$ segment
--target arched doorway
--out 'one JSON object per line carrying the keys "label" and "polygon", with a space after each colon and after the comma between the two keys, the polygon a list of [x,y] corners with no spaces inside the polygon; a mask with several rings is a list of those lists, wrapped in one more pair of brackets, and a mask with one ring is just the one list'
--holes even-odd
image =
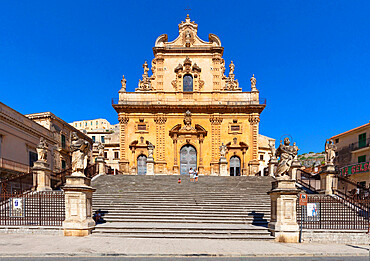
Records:
{"label": "arched doorway", "polygon": [[140,175],[146,175],[147,171],[147,157],[144,155],[139,155],[137,159],[137,174]]}
{"label": "arched doorway", "polygon": [[191,145],[185,145],[181,148],[180,153],[180,173],[183,174],[189,174],[189,171],[191,167],[193,170],[197,168],[197,153],[195,147]]}
{"label": "arched doorway", "polygon": [[241,167],[240,158],[237,156],[232,156],[230,159],[230,176],[240,176],[240,165]]}

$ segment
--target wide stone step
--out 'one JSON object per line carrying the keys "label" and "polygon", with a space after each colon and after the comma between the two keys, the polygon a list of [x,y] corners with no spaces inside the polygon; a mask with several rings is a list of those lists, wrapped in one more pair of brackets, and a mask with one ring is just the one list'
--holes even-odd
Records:
{"label": "wide stone step", "polygon": [[115,219],[109,219],[105,221],[110,222],[132,222],[136,223],[145,222],[154,222],[175,223],[181,222],[186,223],[195,223],[216,224],[247,224],[266,225],[267,228],[267,222],[269,221],[255,220],[236,220],[218,219],[220,220],[214,219],[192,219],[172,218],[174,219],[168,218],[119,218]]}
{"label": "wide stone step", "polygon": [[[183,214],[194,215],[208,215],[213,216],[211,215],[233,216],[263,216],[269,214],[269,212],[265,212],[233,211],[235,212],[227,211],[202,211],[194,210],[178,211],[180,210],[174,211],[170,211],[165,209],[163,210],[139,210],[141,209],[127,210],[113,209],[109,211],[105,210],[100,210],[103,214],[104,215],[129,215],[127,214],[134,215],[150,214],[169,215]],[[94,209],[92,210],[98,211],[98,209]]]}

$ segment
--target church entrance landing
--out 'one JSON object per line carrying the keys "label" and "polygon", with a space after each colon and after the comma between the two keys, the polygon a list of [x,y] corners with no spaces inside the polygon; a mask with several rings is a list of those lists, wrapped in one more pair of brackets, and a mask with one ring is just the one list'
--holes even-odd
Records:
{"label": "church entrance landing", "polygon": [[189,174],[189,171],[191,167],[193,170],[197,168],[197,153],[195,148],[191,145],[185,145],[181,148],[180,153],[180,174]]}

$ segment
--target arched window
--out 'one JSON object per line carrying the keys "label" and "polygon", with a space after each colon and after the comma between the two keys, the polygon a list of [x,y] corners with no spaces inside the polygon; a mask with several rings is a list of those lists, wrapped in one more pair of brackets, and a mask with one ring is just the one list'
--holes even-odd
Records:
{"label": "arched window", "polygon": [[183,81],[183,91],[186,92],[192,92],[193,90],[193,79],[192,75],[188,74],[186,74],[185,76],[184,74]]}

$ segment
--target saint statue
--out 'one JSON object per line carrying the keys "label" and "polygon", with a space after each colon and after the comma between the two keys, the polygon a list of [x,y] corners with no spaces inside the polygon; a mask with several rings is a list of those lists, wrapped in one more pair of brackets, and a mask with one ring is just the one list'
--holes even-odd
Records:
{"label": "saint statue", "polygon": [[148,158],[153,158],[153,155],[154,147],[152,143],[149,143],[148,148]]}
{"label": "saint statue", "polygon": [[298,153],[298,148],[295,144],[295,142],[293,146],[290,145],[290,141],[288,137],[287,136],[284,140],[284,144],[280,143],[280,145],[276,151],[276,156],[281,158],[280,159],[277,168],[276,172],[276,176],[278,177],[286,175],[290,175],[288,173],[292,164],[293,160]]}
{"label": "saint statue", "polygon": [[334,145],[332,140],[326,140],[325,145],[325,164],[328,165],[333,165],[335,157],[336,157],[335,152],[337,149],[338,148]]}
{"label": "saint statue", "polygon": [[251,86],[252,90],[255,89],[256,89],[256,78],[254,77],[254,73],[250,80],[251,82]]}
{"label": "saint statue", "polygon": [[222,145],[220,147],[220,154],[221,158],[225,158],[227,151],[227,146],[222,143]]}
{"label": "saint statue", "polygon": [[104,145],[103,144],[99,142],[98,149],[98,156],[100,157],[104,157]]}
{"label": "saint statue", "polygon": [[270,142],[269,140],[269,145],[271,153],[271,159],[276,159],[276,150],[274,142]]}
{"label": "saint statue", "polygon": [[145,63],[143,65],[144,70],[143,79],[145,75],[147,78],[148,76],[148,72],[149,70],[148,65],[146,60]]}
{"label": "saint statue", "polygon": [[235,66],[233,63],[233,62],[232,60],[229,66],[230,70],[229,71],[229,75],[234,74]]}
{"label": "saint statue", "polygon": [[124,76],[125,75],[122,75],[121,84],[122,85],[121,90],[122,91],[126,92],[126,80]]}
{"label": "saint statue", "polygon": [[80,172],[83,176],[83,172],[87,165],[87,156],[88,152],[89,144],[88,142],[78,137],[77,133],[73,131],[72,136],[72,141],[70,146],[72,154],[72,177],[74,172],[75,173]]}
{"label": "saint statue", "polygon": [[190,110],[186,111],[184,118],[184,124],[187,126],[191,126],[191,121],[192,123],[191,117],[192,115],[190,111],[188,111]]}
{"label": "saint statue", "polygon": [[36,148],[38,156],[38,160],[40,161],[47,162],[47,150],[48,146],[44,138],[42,137],[41,136],[40,141]]}

